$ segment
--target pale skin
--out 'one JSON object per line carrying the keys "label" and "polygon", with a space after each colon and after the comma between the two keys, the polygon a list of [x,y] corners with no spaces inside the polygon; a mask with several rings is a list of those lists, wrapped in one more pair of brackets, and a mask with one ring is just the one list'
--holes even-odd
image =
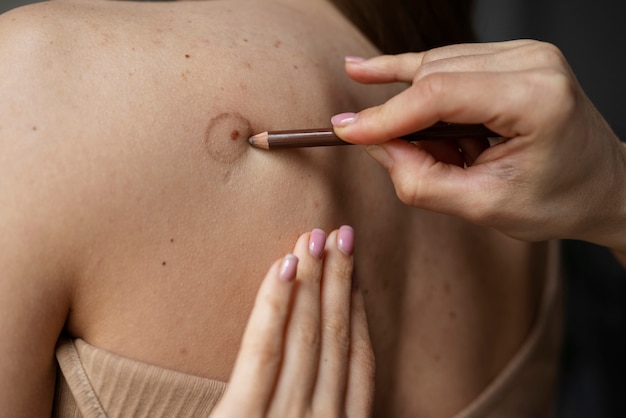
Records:
{"label": "pale skin", "polygon": [[[398,200],[385,171],[358,146],[268,153],[248,147],[245,136],[268,130],[326,126],[332,114],[381,104],[401,91],[396,85],[362,86],[346,77],[343,66],[344,55],[374,56],[380,54],[347,20],[325,1],[303,0],[224,1],[159,3],[68,1],[35,4],[0,16],[0,266],[0,406],[8,416],[49,417],[54,394],[55,344],[62,333],[131,359],[223,382],[237,377],[237,353],[260,285],[270,264],[291,250],[300,233],[318,228],[329,231],[346,224],[353,225],[357,251],[353,258],[363,296],[376,367],[373,412],[375,416],[452,416],[473,401],[512,358],[525,340],[533,324],[545,276],[545,244],[529,244],[449,216],[409,208]],[[336,356],[342,374],[355,370],[345,356]],[[335,401],[335,412],[342,413],[355,403]],[[266,394],[261,403],[280,401]],[[301,398],[298,409],[314,400]],[[344,389],[349,395],[353,387],[349,379]],[[336,302],[353,298],[344,292]],[[310,366],[309,378],[319,372]],[[308,257],[295,247],[299,258]]]}
{"label": "pale skin", "polygon": [[293,253],[274,263],[261,285],[242,341],[242,345],[230,381],[229,388],[211,415],[212,418],[261,417],[365,417],[370,415],[373,397],[374,359],[369,339],[362,295],[354,285],[352,278],[352,247],[353,233],[350,227],[345,226],[330,234],[326,243],[323,231],[316,230],[299,238]]}
{"label": "pale skin", "polygon": [[[515,238],[526,240],[565,238],[585,240],[610,248],[621,263],[626,266],[626,148],[584,93],[562,53],[553,45],[528,39],[500,43],[457,45],[435,49],[423,53],[376,57],[370,60],[349,57],[345,66],[350,77],[364,83],[408,82],[410,87],[384,104],[364,110],[358,114],[345,114],[334,118],[338,135],[349,141],[362,144],[381,144],[367,148],[369,153],[389,171],[399,197],[407,204],[461,217],[482,225],[493,227]],[[392,139],[440,120],[459,123],[482,123],[508,140],[490,148],[485,142],[467,141],[456,144],[418,144],[414,146]]]}

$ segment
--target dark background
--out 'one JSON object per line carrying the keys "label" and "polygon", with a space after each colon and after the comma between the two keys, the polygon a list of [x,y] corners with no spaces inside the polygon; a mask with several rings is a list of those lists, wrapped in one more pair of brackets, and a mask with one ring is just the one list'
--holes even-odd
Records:
{"label": "dark background", "polygon": [[[606,249],[577,241],[563,241],[563,252],[566,280],[566,330],[557,418],[626,418],[626,283],[626,273]],[[475,25],[481,41],[495,41],[522,38],[531,38],[554,43],[563,51],[584,89],[609,122],[620,138],[626,139],[626,0],[476,0]],[[31,2],[27,0],[0,0],[0,12]]]}
{"label": "dark background", "polygon": [[[626,285],[626,273],[606,249],[577,241],[563,241],[563,252],[566,280],[566,331],[562,365],[561,382],[557,417],[562,418],[622,418],[626,417]],[[481,41],[494,41],[521,38],[529,38],[552,42],[562,50],[588,95],[609,122],[620,138],[626,139],[626,26],[624,20],[626,16],[626,0],[476,0],[475,27]]]}

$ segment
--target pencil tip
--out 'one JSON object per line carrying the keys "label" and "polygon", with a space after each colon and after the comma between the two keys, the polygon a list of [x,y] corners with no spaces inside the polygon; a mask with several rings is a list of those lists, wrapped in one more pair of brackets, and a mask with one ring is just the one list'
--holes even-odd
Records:
{"label": "pencil tip", "polygon": [[269,149],[268,134],[268,132],[263,132],[252,136],[248,138],[248,143],[252,146],[257,148],[268,149]]}

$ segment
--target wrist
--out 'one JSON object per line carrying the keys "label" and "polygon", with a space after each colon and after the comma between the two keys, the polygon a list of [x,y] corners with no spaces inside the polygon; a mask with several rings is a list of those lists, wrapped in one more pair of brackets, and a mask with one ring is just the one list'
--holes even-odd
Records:
{"label": "wrist", "polygon": [[607,178],[607,183],[600,186],[604,189],[603,199],[599,199],[597,204],[592,206],[598,209],[594,211],[596,215],[594,225],[592,231],[587,240],[600,245],[610,248],[620,260],[624,260],[626,256],[626,143],[619,143],[614,161],[616,164],[608,164],[611,168],[609,171],[610,178]]}

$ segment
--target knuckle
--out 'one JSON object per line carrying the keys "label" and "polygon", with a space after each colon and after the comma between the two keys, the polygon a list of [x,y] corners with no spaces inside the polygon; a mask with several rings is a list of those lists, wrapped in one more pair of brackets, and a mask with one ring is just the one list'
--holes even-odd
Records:
{"label": "knuckle", "polygon": [[298,325],[295,330],[296,335],[299,342],[303,347],[311,349],[315,349],[319,346],[320,338],[320,330],[318,326],[312,321],[302,321]]}
{"label": "knuckle", "polygon": [[414,191],[409,191],[408,188],[404,187],[401,185],[396,185],[395,190],[396,188],[396,193],[399,199],[403,204],[411,206],[415,201]]}
{"label": "knuckle", "polygon": [[[554,68],[545,68],[534,72],[534,75],[528,83],[532,85],[531,87],[535,92],[533,97],[546,97],[550,99],[542,101],[543,106],[539,108],[545,108],[548,110],[542,114],[547,117],[553,118],[560,117],[565,120],[570,117],[577,104],[579,92],[578,85],[576,81],[570,74]],[[534,102],[534,107],[538,104]]]}
{"label": "knuckle", "polygon": [[446,52],[447,48],[445,47],[435,47],[437,48],[432,48],[428,50],[423,53],[421,62],[423,66],[424,64],[436,61],[442,58],[442,57]]}
{"label": "knuckle", "polygon": [[435,62],[427,62],[422,65],[416,69],[415,73],[413,78],[414,82],[418,81],[436,72],[438,67]]}
{"label": "knuckle", "polygon": [[350,343],[350,328],[348,324],[343,321],[339,320],[330,320],[330,319],[325,322],[324,327],[324,334],[329,336],[333,343],[337,345],[341,349],[347,351]]}
{"label": "knuckle", "polygon": [[258,343],[253,345],[249,347],[249,352],[257,359],[259,363],[270,367],[277,366],[281,361],[282,354],[281,349],[277,344],[270,343],[264,342],[266,343]]}
{"label": "knuckle", "polygon": [[[556,96],[555,98],[558,104],[562,104],[576,96],[577,88],[577,82],[565,72],[554,70],[552,71],[545,71],[544,76],[546,87],[550,89],[552,94]],[[563,103],[558,100],[563,100]]]}
{"label": "knuckle", "polygon": [[440,97],[446,90],[446,78],[444,73],[432,73],[422,79],[419,85],[418,97],[421,97],[424,102],[428,103],[435,100]]}
{"label": "knuckle", "polygon": [[567,62],[561,50],[553,44],[546,42],[536,41],[528,44],[528,47],[534,56],[537,63],[544,66],[551,67],[556,67],[560,68],[567,67]]}
{"label": "knuckle", "polygon": [[270,293],[266,293],[268,294],[263,295],[262,301],[268,311],[270,311],[270,315],[273,317],[279,316],[285,308],[286,303],[278,297]]}
{"label": "knuckle", "polygon": [[404,204],[410,206],[415,206],[419,205],[420,201],[419,197],[420,195],[419,181],[413,181],[407,180],[406,176],[402,173],[398,167],[392,167],[390,174],[393,180],[395,192],[399,200]]}

